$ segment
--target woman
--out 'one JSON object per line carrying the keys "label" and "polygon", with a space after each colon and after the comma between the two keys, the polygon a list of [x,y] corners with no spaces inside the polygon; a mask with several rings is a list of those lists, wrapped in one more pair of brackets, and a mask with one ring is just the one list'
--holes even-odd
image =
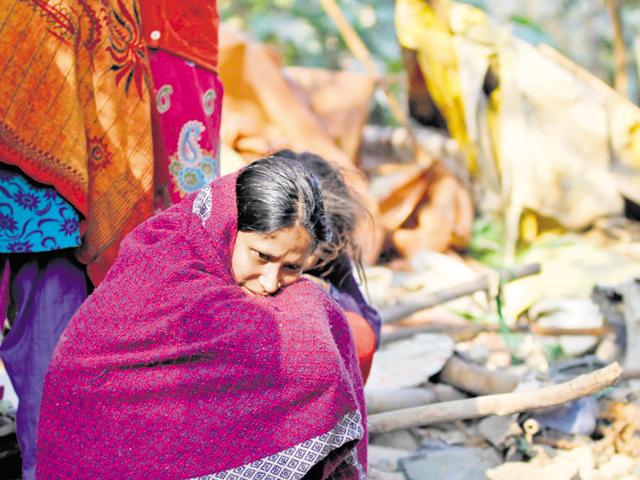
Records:
{"label": "woman", "polygon": [[315,284],[300,278],[303,266],[319,243],[330,240],[317,181],[311,174],[290,159],[271,157],[248,166],[238,174],[223,177],[136,228],[123,242],[117,261],[98,288],[80,308],[61,337],[46,378],[38,433],[37,478],[49,479],[64,478],[282,478],[364,478],[366,462],[366,431],[362,384],[349,327],[338,306]]}
{"label": "woman", "polygon": [[97,286],[113,263],[123,237],[154,212],[154,207],[164,208],[219,176],[218,153],[222,86],[217,76],[218,10],[215,0],[43,0],[35,2],[0,2],[0,66],[0,96],[5,99],[0,110],[0,280],[0,317],[10,312],[11,330],[0,346],[0,355],[19,397],[16,428],[22,456],[22,478],[34,479],[37,424],[44,376],[59,335],[87,295],[88,277]]}

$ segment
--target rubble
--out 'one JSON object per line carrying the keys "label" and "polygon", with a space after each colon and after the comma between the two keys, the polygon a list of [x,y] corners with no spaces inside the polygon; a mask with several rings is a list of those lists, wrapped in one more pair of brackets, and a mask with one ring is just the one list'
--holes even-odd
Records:
{"label": "rubble", "polygon": [[400,461],[408,479],[413,480],[419,480],[427,478],[436,478],[458,480],[481,478],[486,470],[501,463],[501,458],[496,451],[491,448],[476,448],[455,447],[432,448],[418,451],[415,456]]}
{"label": "rubble", "polygon": [[399,341],[383,347],[375,354],[366,389],[414,387],[426,382],[432,376],[440,371],[453,352],[454,345],[453,341],[449,336],[433,334],[420,334],[410,339]]}
{"label": "rubble", "polygon": [[[251,159],[284,147],[313,151],[344,167],[348,181],[372,211],[375,225],[359,235],[374,244],[365,253],[367,282],[362,287],[383,318],[382,347],[375,355],[365,391],[369,420],[369,478],[390,480],[447,479],[640,479],[640,223],[622,216],[623,201],[636,213],[640,180],[639,108],[549,47],[529,45],[497,29],[482,12],[453,2],[400,2],[402,12],[423,12],[399,18],[406,27],[399,34],[408,73],[410,111],[421,120],[430,117],[438,128],[423,128],[397,117],[400,127],[366,124],[371,98],[384,82],[369,64],[363,73],[284,66],[272,50],[228,29],[221,30],[221,77],[225,84],[221,163],[225,173],[238,169]],[[0,409],[0,461],[16,453],[11,391],[5,389]],[[425,11],[430,4],[451,4],[449,11]],[[427,83],[421,68],[432,73]]]}

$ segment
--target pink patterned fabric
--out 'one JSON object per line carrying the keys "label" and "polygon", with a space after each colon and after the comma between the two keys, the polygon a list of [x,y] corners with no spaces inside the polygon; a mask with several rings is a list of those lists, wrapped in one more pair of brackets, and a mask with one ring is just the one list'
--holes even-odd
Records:
{"label": "pink patterned fabric", "polygon": [[222,105],[223,88],[215,72],[206,69],[167,51],[150,49],[148,54],[155,87],[155,105],[152,112],[154,127],[154,152],[156,159],[156,185],[168,184],[170,203],[176,203],[190,193],[196,192],[219,176],[219,136]]}
{"label": "pink patterned fabric", "polygon": [[140,225],[123,242],[118,259],[106,277],[73,318],[61,338],[46,377],[38,433],[37,478],[164,479],[196,478],[227,479],[298,479],[320,466],[323,478],[364,478],[366,465],[366,423],[361,379],[351,332],[339,307],[318,287],[303,279],[273,297],[247,297],[234,282],[229,262],[237,227],[234,175],[228,175]]}

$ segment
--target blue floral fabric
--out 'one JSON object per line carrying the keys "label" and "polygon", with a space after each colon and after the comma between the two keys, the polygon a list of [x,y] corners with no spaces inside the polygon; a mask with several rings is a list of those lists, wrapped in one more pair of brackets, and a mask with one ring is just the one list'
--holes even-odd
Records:
{"label": "blue floral fabric", "polygon": [[0,253],[44,252],[73,247],[80,245],[79,216],[75,209],[51,187],[38,186],[16,169],[0,164]]}

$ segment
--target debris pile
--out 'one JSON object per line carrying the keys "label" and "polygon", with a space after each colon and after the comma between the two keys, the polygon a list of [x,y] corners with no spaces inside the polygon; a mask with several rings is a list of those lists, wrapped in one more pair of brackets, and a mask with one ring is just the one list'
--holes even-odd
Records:
{"label": "debris pile", "polygon": [[[371,478],[407,479],[444,478],[489,478],[628,479],[640,477],[640,377],[637,366],[638,318],[636,304],[640,298],[640,280],[632,278],[615,286],[595,285],[591,296],[567,298],[551,291],[524,311],[516,322],[502,323],[497,312],[499,302],[490,302],[492,294],[484,290],[484,297],[452,300],[444,295],[439,303],[426,291],[422,298],[432,298],[429,307],[383,326],[383,345],[374,360],[365,391],[369,414]],[[382,312],[391,301],[396,309],[404,303],[415,306],[416,292],[408,289],[407,272],[389,271],[385,278],[379,265],[373,269],[371,292],[392,292],[378,298]],[[499,293],[502,302],[510,302],[506,289]],[[534,276],[516,280],[511,286],[533,280]],[[619,276],[629,273],[611,263]],[[388,281],[386,289],[375,284],[381,281]],[[603,278],[617,273],[602,270]]]}

